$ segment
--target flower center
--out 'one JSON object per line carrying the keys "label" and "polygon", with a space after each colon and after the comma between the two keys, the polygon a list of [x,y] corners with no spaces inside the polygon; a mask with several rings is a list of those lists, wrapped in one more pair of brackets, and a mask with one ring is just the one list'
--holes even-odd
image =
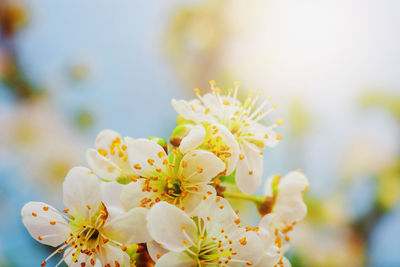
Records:
{"label": "flower center", "polygon": [[[95,213],[91,215],[89,221],[84,221],[74,217],[70,224],[73,228],[69,235],[69,239],[64,244],[69,245],[74,248],[74,252],[72,252],[72,260],[76,261],[78,256],[81,254],[85,254],[89,256],[95,253],[98,248],[109,241],[102,233],[102,228],[106,221],[108,217],[108,212],[104,204],[102,202]],[[91,206],[86,206],[90,214],[92,210]]]}

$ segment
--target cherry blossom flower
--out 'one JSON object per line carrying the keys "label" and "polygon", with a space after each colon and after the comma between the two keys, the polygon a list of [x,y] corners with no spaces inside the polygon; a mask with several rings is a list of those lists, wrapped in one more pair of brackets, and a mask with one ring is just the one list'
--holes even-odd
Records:
{"label": "cherry blossom flower", "polygon": [[236,214],[225,199],[219,197],[207,199],[207,194],[201,204],[202,207],[196,215],[191,216],[174,206],[165,202],[160,202],[154,205],[150,210],[147,217],[148,223],[148,229],[151,235],[158,244],[159,248],[157,254],[151,253],[156,263],[156,267],[170,267],[175,266],[179,267],[214,266],[249,266],[257,264],[262,257],[263,245],[256,232],[247,229],[240,226],[240,221]]}
{"label": "cherry blossom flower", "polygon": [[123,182],[130,179],[133,174],[132,168],[128,161],[127,148],[127,140],[132,138],[128,137],[122,138],[119,133],[109,129],[105,129],[99,133],[95,141],[95,149],[92,148],[88,150],[86,156],[89,166],[102,180],[109,181],[117,180]]}
{"label": "cherry blossom flower", "polygon": [[128,157],[137,178],[131,183],[124,188],[121,197],[121,204],[127,210],[139,206],[148,208],[160,201],[166,201],[179,207],[189,212],[197,206],[205,192],[210,190],[211,186],[208,185],[212,179],[225,169],[224,163],[216,156],[211,152],[200,150],[194,150],[183,155],[176,150],[174,150],[167,156],[163,148],[153,141],[146,139],[131,139],[128,144]]}
{"label": "cherry blossom flower", "polygon": [[172,99],[172,105],[179,115],[191,123],[199,124],[205,122],[222,124],[232,133],[240,149],[239,158],[236,168],[236,183],[241,191],[247,194],[253,193],[261,183],[261,178],[263,170],[263,148],[276,146],[282,137],[274,132],[274,128],[282,123],[281,119],[269,126],[265,126],[259,122],[268,115],[275,109],[276,105],[269,105],[270,99],[268,98],[256,107],[260,94],[255,95],[251,91],[243,104],[237,99],[238,87],[238,82],[235,86],[235,90],[229,88],[228,95],[221,95],[220,89],[215,87],[215,81],[210,81],[212,92],[201,96],[199,90],[196,88],[197,99],[190,101]]}
{"label": "cherry blossom flower", "polygon": [[104,266],[130,266],[130,258],[125,251],[127,247],[125,244],[145,242],[152,240],[145,227],[147,210],[143,208],[135,208],[126,213],[110,212],[102,201],[101,188],[100,182],[93,172],[83,167],[74,167],[67,175],[63,185],[64,203],[67,208],[63,214],[50,205],[40,202],[29,202],[21,210],[23,223],[33,238],[46,245],[59,247],[40,265],[44,266],[51,257],[65,249],[64,255],[57,266],[64,260],[70,266],[93,266],[98,261]]}
{"label": "cherry blossom flower", "polygon": [[307,212],[307,208],[303,200],[303,191],[307,190],[309,185],[308,181],[305,175],[299,171],[292,171],[282,178],[278,175],[273,176],[266,181],[265,192],[271,206],[271,212],[263,217],[260,222],[258,234],[262,239],[264,243],[264,253],[258,267],[269,266],[273,266],[286,267],[291,266],[289,262],[283,255],[288,248],[288,244],[290,241],[289,233],[293,230],[294,226],[306,216]]}

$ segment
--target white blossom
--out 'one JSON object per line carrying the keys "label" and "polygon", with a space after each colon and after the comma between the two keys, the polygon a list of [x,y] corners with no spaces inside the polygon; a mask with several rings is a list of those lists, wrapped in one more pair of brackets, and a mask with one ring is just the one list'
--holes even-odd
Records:
{"label": "white blossom", "polygon": [[274,124],[267,127],[259,122],[274,110],[275,105],[269,105],[270,100],[269,98],[256,107],[260,94],[255,95],[251,92],[243,104],[237,99],[238,83],[234,90],[230,88],[227,95],[221,95],[219,88],[215,88],[215,81],[210,82],[212,92],[201,96],[197,89],[196,93],[199,98],[191,101],[179,100],[172,99],[172,104],[174,108],[180,116],[189,121],[196,124],[207,122],[221,124],[225,126],[231,133],[234,137],[239,147],[240,151],[236,168],[236,183],[241,191],[248,194],[253,193],[261,183],[261,179],[263,170],[263,148],[276,146],[281,137],[272,130],[283,122],[279,120]]}
{"label": "white blossom", "polygon": [[168,156],[161,146],[154,142],[147,139],[131,139],[128,144],[128,157],[137,178],[123,189],[121,200],[122,206],[127,210],[139,206],[148,208],[160,201],[166,201],[179,207],[188,212],[196,208],[205,192],[209,191],[212,187],[208,185],[215,176],[224,171],[225,167],[224,163],[211,152],[200,150],[194,150],[183,155],[174,149]]}
{"label": "white blossom", "polygon": [[156,263],[156,267],[163,267],[182,266],[188,267],[205,266],[249,266],[257,264],[262,256],[263,249],[262,242],[256,232],[247,230],[240,226],[240,221],[236,214],[225,199],[218,197],[208,199],[206,195],[201,204],[202,208],[197,210],[197,214],[191,216],[174,206],[165,202],[161,202],[154,205],[147,216],[148,224],[148,229],[151,235],[158,244],[159,248],[155,258],[151,252]]}
{"label": "white blossom", "polygon": [[99,133],[95,141],[94,148],[88,149],[86,156],[89,166],[95,173],[98,176],[103,180],[108,181],[118,180],[120,181],[129,180],[133,173],[131,166],[128,161],[127,148],[127,142],[130,138],[128,137],[122,138],[120,134],[112,130],[106,129]]}
{"label": "white blossom", "polygon": [[147,210],[143,208],[135,208],[126,213],[116,212],[111,212],[102,201],[100,182],[93,172],[83,167],[74,167],[67,175],[63,185],[64,204],[67,208],[63,214],[50,205],[40,202],[29,202],[21,210],[23,223],[33,238],[48,246],[59,247],[40,265],[44,266],[52,256],[65,250],[64,255],[58,265],[64,260],[70,266],[94,266],[98,259],[102,265],[121,266],[130,266],[130,257],[124,252],[127,248],[125,244],[146,242],[151,240],[145,226]]}

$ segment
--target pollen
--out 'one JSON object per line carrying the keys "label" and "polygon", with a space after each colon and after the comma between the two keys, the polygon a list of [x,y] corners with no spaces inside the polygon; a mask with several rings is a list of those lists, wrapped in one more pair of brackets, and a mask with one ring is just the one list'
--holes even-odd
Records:
{"label": "pollen", "polygon": [[106,150],[102,149],[99,149],[97,150],[99,154],[105,157],[106,155],[107,157],[108,152]]}

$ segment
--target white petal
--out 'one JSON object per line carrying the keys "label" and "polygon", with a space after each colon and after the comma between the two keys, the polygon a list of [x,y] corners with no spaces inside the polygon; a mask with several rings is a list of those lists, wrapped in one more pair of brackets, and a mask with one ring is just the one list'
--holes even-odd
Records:
{"label": "white petal", "polygon": [[216,126],[216,129],[218,129],[218,133],[212,135],[217,136],[221,136],[223,141],[229,148],[228,152],[232,155],[231,156],[227,158],[227,166],[226,175],[228,175],[232,173],[236,168],[238,162],[240,149],[238,143],[235,139],[231,132],[224,126],[220,124],[212,124]]}
{"label": "white petal", "polygon": [[152,193],[145,191],[144,193],[142,190],[144,185],[144,181],[143,179],[139,179],[135,182],[133,182],[125,186],[124,187],[121,194],[121,204],[123,208],[127,211],[133,208],[137,207],[141,204],[141,200],[146,197],[150,197]]}
{"label": "white petal", "polygon": [[[200,198],[200,202],[198,204],[194,209],[189,212],[188,213],[185,207],[186,212],[191,216],[198,216],[204,218],[205,218],[209,215],[210,205],[213,203],[209,200],[215,200],[216,196],[216,192],[214,187],[210,185],[206,185],[203,191],[206,193],[198,195],[202,198]],[[207,195],[207,199],[203,201],[203,195]]]}
{"label": "white petal", "polygon": [[208,221],[206,226],[211,235],[218,235],[222,224],[226,232],[234,231],[237,227],[235,220],[239,218],[232,208],[228,201],[224,198],[220,197],[215,197],[209,196],[206,200],[202,200],[202,202],[199,206],[204,208],[198,210],[198,216],[204,219],[204,221]]}
{"label": "white petal", "polygon": [[139,208],[134,208],[129,211],[118,216],[109,221],[105,224],[104,229],[106,236],[113,240],[117,241],[124,244],[137,243],[143,243],[151,240],[152,239],[149,234],[146,227],[147,222],[146,218],[148,211],[147,209],[138,207]]}
{"label": "white petal", "polygon": [[165,171],[166,165],[163,164],[163,161],[167,159],[166,153],[162,147],[153,141],[146,139],[128,139],[128,158],[133,170],[136,174],[141,175],[145,177],[153,176],[157,175],[156,169],[159,168],[163,171]]}
{"label": "white petal", "polygon": [[153,240],[151,241],[146,243],[147,249],[150,256],[153,260],[155,262],[157,262],[160,257],[165,254],[169,252],[168,250],[164,248],[159,244],[155,241]]}
{"label": "white petal", "polygon": [[102,264],[102,266],[106,266],[108,264],[111,266],[117,266],[116,262],[118,262],[120,266],[124,266],[128,267],[130,263],[130,256],[119,247],[107,243],[107,244],[100,247],[100,252],[98,256],[98,257]]}
{"label": "white petal", "polygon": [[94,149],[88,149],[87,153],[86,154],[86,159],[90,168],[94,171],[96,175],[100,177],[102,179],[111,181],[114,180],[120,176],[121,176],[121,169],[112,160],[102,156],[99,152]]}
{"label": "white petal", "polygon": [[21,211],[22,219],[23,223],[33,238],[42,243],[48,245],[55,247],[67,240],[68,235],[71,230],[68,224],[61,214],[53,207],[47,204],[40,202],[30,202],[25,204]]}
{"label": "white petal", "polygon": [[235,177],[236,179],[236,183],[239,188],[243,193],[247,194],[251,194],[255,192],[258,187],[261,183],[261,179],[263,170],[263,156],[260,154],[258,149],[253,145],[246,142],[246,143],[241,144],[241,150],[244,158],[239,160],[237,164],[237,168]]}
{"label": "white petal", "polygon": [[195,260],[185,253],[183,252],[170,252],[166,254],[165,254],[157,261],[155,266],[158,267],[197,267],[197,264]]}
{"label": "white petal", "polygon": [[282,179],[281,180],[279,186],[279,194],[286,194],[284,195],[292,194],[296,194],[300,193],[305,190],[309,187],[309,183],[306,177],[303,173],[297,171],[293,171],[289,173]]}
{"label": "white petal", "polygon": [[206,183],[223,171],[225,168],[225,164],[216,156],[212,153],[207,151],[200,150],[196,150],[186,154],[183,158],[181,162],[182,174],[185,179],[194,184],[199,183]]}
{"label": "white petal", "polygon": [[197,125],[192,128],[187,136],[183,138],[181,142],[179,147],[180,151],[184,154],[199,147],[203,142],[206,134],[206,132],[203,125]]}
{"label": "white petal", "polygon": [[150,234],[154,239],[156,241],[162,244],[167,249],[178,252],[186,249],[186,245],[184,244],[184,240],[190,243],[191,241],[195,240],[197,232],[196,227],[194,223],[187,214],[175,206],[165,202],[159,202],[151,208],[147,217],[148,224],[147,224]]}
{"label": "white petal", "polygon": [[95,148],[98,149],[103,149],[108,151],[111,148],[109,147],[112,143],[112,142],[118,138],[122,139],[121,138],[120,134],[114,131],[109,129],[105,129],[100,132],[96,138],[95,143]]}
{"label": "white petal", "polygon": [[[196,123],[199,123],[205,120],[206,120],[207,116],[205,115],[204,110],[205,108],[200,105],[202,104],[199,104],[198,100],[188,102],[184,100],[178,100],[172,99],[171,103],[176,112],[181,116],[187,120],[190,120]],[[194,107],[194,111],[192,107]]]}
{"label": "white petal", "polygon": [[221,102],[216,95],[211,93],[206,93],[208,94],[203,95],[202,99],[206,107],[209,108],[211,113],[215,116],[219,117],[224,113],[223,110],[225,107]]}
{"label": "white petal", "polygon": [[198,191],[195,193],[188,194],[185,198],[182,199],[182,207],[184,207],[184,211],[190,215],[192,211],[196,210],[198,206],[201,202],[203,195],[207,194],[206,192],[208,191],[209,185],[198,185]]}
{"label": "white petal", "polygon": [[258,123],[255,123],[250,126],[249,125],[248,131],[252,133],[253,133],[256,138],[257,139],[261,140],[264,142],[265,146],[271,147],[271,148],[276,146],[279,142],[277,135],[273,130],[268,128],[263,125]]}
{"label": "white petal", "polygon": [[[243,228],[237,230],[241,233],[239,238],[233,238],[233,242],[232,246],[233,250],[237,252],[236,258],[246,261],[250,261],[256,264],[260,261],[262,256],[263,256],[264,248],[262,240],[258,236],[256,232],[250,231],[246,232]],[[247,240],[246,244],[244,245],[239,242],[240,238],[244,237]]]}
{"label": "white petal", "polygon": [[103,199],[102,200],[108,209],[111,207],[121,207],[120,196],[124,187],[124,185],[122,185],[114,181],[112,182],[101,182],[101,187]]}
{"label": "white petal", "polygon": [[277,213],[282,221],[287,224],[292,224],[290,223],[301,221],[306,216],[307,212],[307,207],[304,202],[301,194],[297,194],[299,195],[278,196],[278,202],[274,205],[273,212]]}
{"label": "white petal", "polygon": [[271,267],[276,266],[279,261],[280,257],[280,255],[276,254],[264,254],[260,261],[255,267]]}
{"label": "white petal", "polygon": [[272,182],[273,182],[274,176],[269,176],[271,177],[268,177],[265,183],[264,188],[264,195],[267,196],[271,196],[273,195]]}
{"label": "white petal", "polygon": [[73,167],[68,173],[65,179],[63,186],[63,197],[64,203],[70,210],[70,214],[78,218],[84,219],[88,218],[89,214],[89,208],[97,210],[100,204],[102,198],[100,182],[93,172],[88,169],[84,167]]}

